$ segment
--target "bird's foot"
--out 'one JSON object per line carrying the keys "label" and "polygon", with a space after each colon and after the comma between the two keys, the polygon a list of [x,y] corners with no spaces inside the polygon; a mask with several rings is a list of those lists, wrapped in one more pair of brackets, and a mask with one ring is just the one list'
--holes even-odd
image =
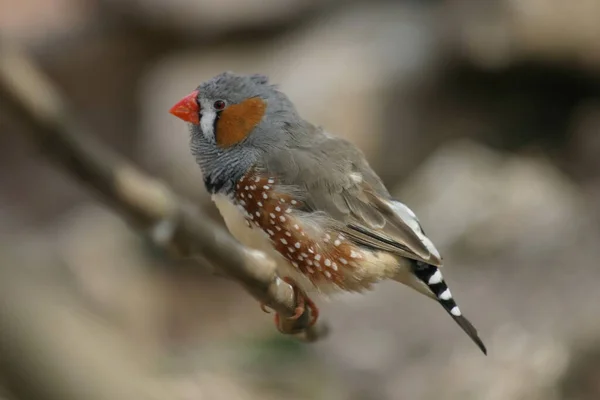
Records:
{"label": "bird's foot", "polygon": [[[294,291],[294,296],[297,302],[297,306],[294,315],[287,319],[296,320],[303,315],[307,307],[311,310],[311,319],[308,325],[308,327],[315,325],[319,316],[319,310],[315,303],[300,289],[294,280],[288,277],[284,277],[282,280],[291,285]],[[280,324],[280,318],[278,313],[276,313],[274,318],[276,327],[281,331]],[[269,313],[270,311],[267,309],[265,303],[260,305],[262,311]]]}

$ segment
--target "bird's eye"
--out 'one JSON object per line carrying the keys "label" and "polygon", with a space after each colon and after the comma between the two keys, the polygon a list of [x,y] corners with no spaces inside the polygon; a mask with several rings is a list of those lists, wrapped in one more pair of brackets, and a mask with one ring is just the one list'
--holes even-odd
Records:
{"label": "bird's eye", "polygon": [[218,100],[214,102],[213,106],[215,110],[219,111],[224,109],[226,105],[225,101],[221,100]]}

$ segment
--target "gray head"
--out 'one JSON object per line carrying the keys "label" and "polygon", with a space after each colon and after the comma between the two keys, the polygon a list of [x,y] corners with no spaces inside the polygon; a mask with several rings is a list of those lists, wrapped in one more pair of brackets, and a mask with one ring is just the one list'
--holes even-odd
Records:
{"label": "gray head", "polygon": [[203,83],[194,91],[179,102],[171,109],[171,113],[191,124],[191,150],[202,170],[207,189],[212,192],[232,190],[234,182],[240,178],[265,155],[285,148],[292,136],[302,122],[290,100],[273,85],[269,84],[267,77],[262,75],[239,75],[229,72],[225,72]]}

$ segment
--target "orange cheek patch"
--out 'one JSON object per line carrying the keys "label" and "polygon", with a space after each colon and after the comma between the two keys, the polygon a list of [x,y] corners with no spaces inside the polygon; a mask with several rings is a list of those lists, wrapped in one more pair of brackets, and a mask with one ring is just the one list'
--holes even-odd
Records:
{"label": "orange cheek patch", "polygon": [[221,147],[229,147],[238,143],[248,136],[252,131],[260,122],[265,112],[266,104],[262,99],[256,97],[248,99],[241,103],[231,105],[221,112],[220,117],[217,123],[216,136],[217,145]]}

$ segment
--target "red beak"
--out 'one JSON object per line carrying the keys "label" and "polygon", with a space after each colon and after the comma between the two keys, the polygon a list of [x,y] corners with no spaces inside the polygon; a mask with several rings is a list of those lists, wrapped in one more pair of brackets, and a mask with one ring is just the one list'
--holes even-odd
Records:
{"label": "red beak", "polygon": [[197,97],[199,92],[196,90],[191,93],[183,98],[172,107],[169,112],[175,116],[187,122],[194,124],[200,124],[199,114],[200,108],[198,104]]}

